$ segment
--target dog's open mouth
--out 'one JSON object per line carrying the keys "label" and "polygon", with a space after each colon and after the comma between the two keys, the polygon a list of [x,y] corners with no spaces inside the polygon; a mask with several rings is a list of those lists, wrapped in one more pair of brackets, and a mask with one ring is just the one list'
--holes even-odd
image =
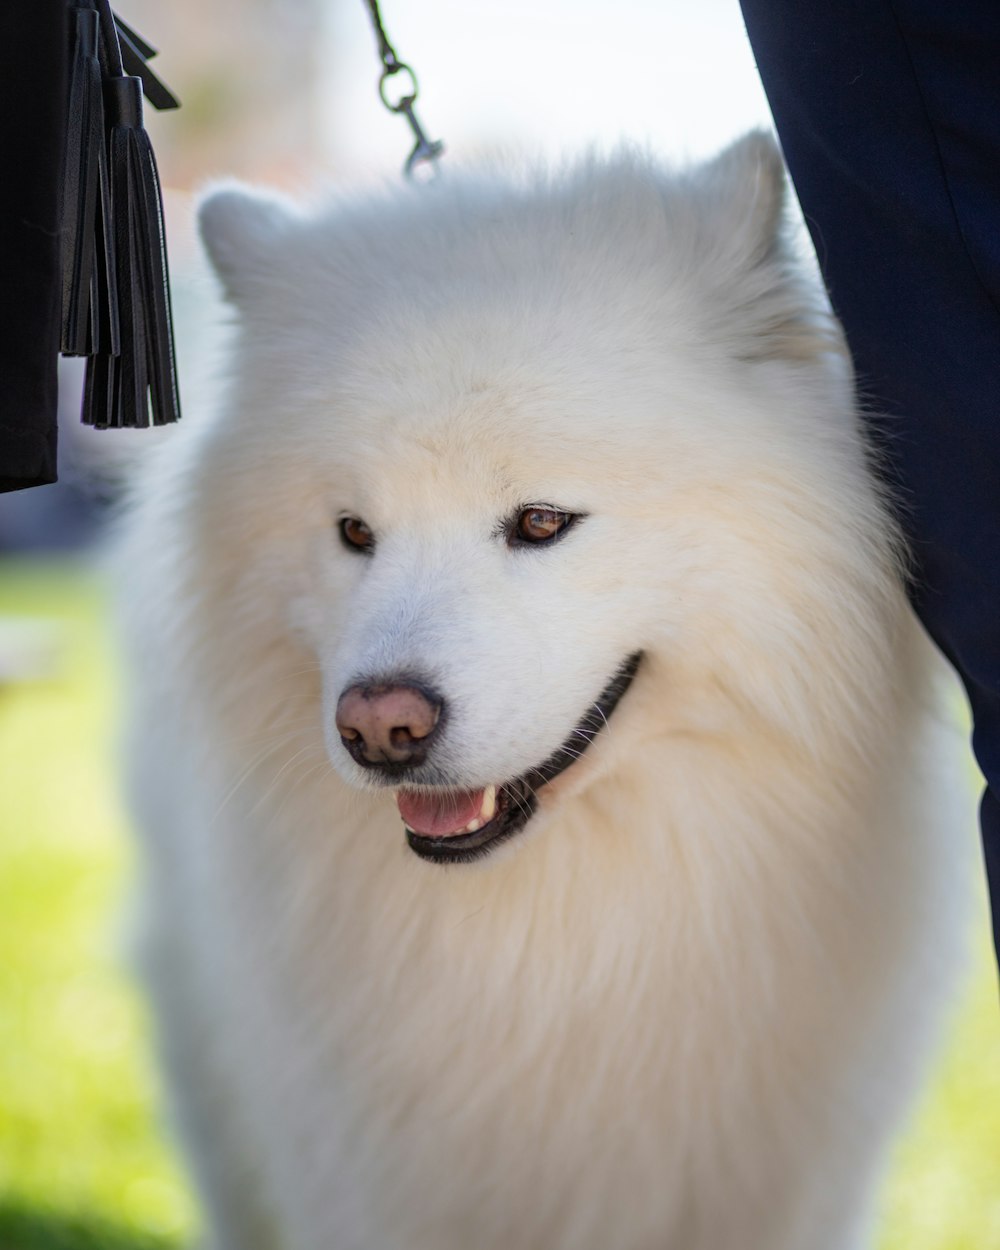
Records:
{"label": "dog's open mouth", "polygon": [[537,792],[579,759],[609,718],[633,680],[643,655],[638,651],[627,658],[563,744],[541,764],[510,781],[474,790],[398,790],[397,800],[410,848],[422,858],[439,863],[467,862],[484,854],[525,827],[537,807]]}

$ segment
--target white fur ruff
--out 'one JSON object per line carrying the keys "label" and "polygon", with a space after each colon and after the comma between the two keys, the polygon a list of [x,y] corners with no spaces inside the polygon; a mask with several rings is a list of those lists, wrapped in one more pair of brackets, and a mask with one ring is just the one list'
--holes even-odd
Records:
{"label": "white fur ruff", "polygon": [[[888,1141],[912,1093],[954,963],[960,876],[942,802],[928,650],[904,603],[894,534],[866,463],[843,353],[781,244],[782,173],[770,141],[752,135],[706,167],[667,175],[630,155],[516,183],[482,176],[307,213],[241,189],[222,189],[202,207],[204,240],[239,320],[227,402],[207,420],[186,423],[140,487],[123,544],[123,617],[133,669],[131,795],[146,850],[146,965],[177,1114],[217,1250],[854,1250],[867,1243],[871,1196]],[[506,781],[540,762],[561,743],[626,655],[644,652],[637,678],[585,757],[544,790],[528,828],[478,863],[440,867],[409,851],[391,791],[376,786],[344,752],[332,721],[339,693],[362,673],[430,673],[452,709],[440,757],[464,787]],[[544,504],[587,515],[562,542],[539,550],[511,550],[497,528],[517,508]],[[370,559],[345,550],[336,529],[343,514],[362,517],[379,539]]]}

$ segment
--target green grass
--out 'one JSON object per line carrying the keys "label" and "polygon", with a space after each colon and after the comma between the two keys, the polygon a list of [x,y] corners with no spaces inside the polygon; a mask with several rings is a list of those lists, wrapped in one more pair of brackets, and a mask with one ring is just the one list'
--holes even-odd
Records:
{"label": "green grass", "polygon": [[998,1250],[1000,1246],[1000,1001],[994,957],[987,938],[984,899],[982,928],[971,990],[950,1033],[948,1045],[909,1132],[900,1140],[883,1200],[884,1230],[879,1250]]}
{"label": "green grass", "polygon": [[129,847],[111,773],[112,704],[110,668],[97,581],[83,572],[27,565],[0,567],[0,617],[14,612],[56,623],[53,671],[41,680],[0,685],[0,1211],[1,1250],[171,1250],[187,1241],[193,1225],[192,1202],[153,1122],[154,1080],[142,1007],[122,971],[126,948],[122,901]]}
{"label": "green grass", "polygon": [[[0,620],[12,614],[56,622],[55,669],[42,679],[0,684],[0,1250],[178,1250],[189,1243],[194,1226],[193,1204],[155,1117],[155,1082],[142,1006],[124,974],[122,909],[129,869],[129,846],[112,776],[113,675],[98,580],[77,566],[0,563]],[[952,1043],[913,1126],[898,1150],[885,1192],[881,1250],[1000,1250],[1000,1005],[983,924],[973,992],[961,1013]]]}

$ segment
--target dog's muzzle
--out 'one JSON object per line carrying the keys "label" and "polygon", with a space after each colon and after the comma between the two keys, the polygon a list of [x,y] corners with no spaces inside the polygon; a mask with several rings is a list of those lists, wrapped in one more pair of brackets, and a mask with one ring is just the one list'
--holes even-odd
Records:
{"label": "dog's muzzle", "polygon": [[345,691],[338,704],[336,723],[344,746],[358,764],[400,784],[395,796],[410,848],[422,858],[435,863],[467,862],[483,855],[524,828],[536,810],[539,790],[577,762],[606,724],[634,679],[643,656],[637,651],[623,661],[565,741],[551,755],[519,777],[474,788],[408,783],[413,772],[425,762],[444,722],[445,702],[427,687],[410,681],[358,684]]}

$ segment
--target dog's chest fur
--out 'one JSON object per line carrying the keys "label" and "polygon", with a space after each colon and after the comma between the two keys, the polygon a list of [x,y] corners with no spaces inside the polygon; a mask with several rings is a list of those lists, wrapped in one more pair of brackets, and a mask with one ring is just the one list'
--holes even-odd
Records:
{"label": "dog's chest fur", "polygon": [[[200,887],[215,899],[209,979],[226,985],[227,1016],[211,1026],[236,1082],[262,1170],[280,1195],[294,1194],[303,1246],[562,1248],[669,1245],[691,1250],[760,1244],[788,1235],[788,1218],[765,1198],[775,1185],[807,1185],[814,1165],[807,1148],[814,1114],[829,1119],[828,1093],[814,1083],[830,1056],[871,1042],[857,1037],[857,1016],[870,1016],[883,972],[877,961],[858,977],[858,950],[885,942],[887,921],[909,930],[913,918],[886,914],[884,901],[914,848],[873,843],[831,865],[794,840],[775,856],[773,827],[755,830],[741,775],[722,788],[679,767],[653,784],[641,759],[634,776],[609,780],[600,792],[570,802],[526,847],[489,871],[413,866],[393,814],[361,807],[336,784],[277,794],[248,810],[237,800],[219,826]],[[844,1125],[877,1111],[882,1093],[857,1086],[843,1106]],[[292,1155],[268,1127],[285,1118],[306,1148]],[[833,869],[844,874],[841,890],[818,889],[809,897],[809,877]],[[330,816],[355,832],[346,846],[329,838]],[[614,824],[627,798],[634,825]],[[726,1203],[717,1201],[717,1176],[726,1175]],[[704,820],[691,824],[690,809],[700,802]]]}

